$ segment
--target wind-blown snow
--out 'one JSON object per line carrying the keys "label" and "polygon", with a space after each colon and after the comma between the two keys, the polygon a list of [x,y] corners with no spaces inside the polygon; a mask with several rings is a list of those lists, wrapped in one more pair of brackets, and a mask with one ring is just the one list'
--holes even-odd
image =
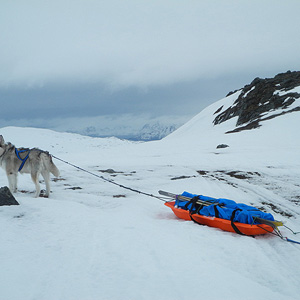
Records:
{"label": "wind-blown snow", "polygon": [[[286,242],[271,234],[254,238],[239,235],[177,219],[161,201],[120,188],[62,162],[54,160],[61,172],[60,180],[52,182],[51,198],[33,198],[34,185],[28,175],[19,176],[19,189],[31,192],[14,195],[21,206],[0,207],[0,277],[0,299],[19,300],[46,300],[150,299],[172,300],[195,299],[298,299],[300,291],[300,245]],[[147,193],[156,194],[160,189],[176,193],[187,191],[214,197],[223,197],[264,208],[296,231],[300,231],[299,208],[300,157],[299,112],[287,114],[265,122],[261,128],[232,134],[223,134],[234,127],[234,119],[213,127],[213,113],[222,105],[231,105],[237,96],[232,95],[210,106],[185,125],[161,141],[138,143],[119,140],[114,138],[104,139],[30,128],[5,127],[0,130],[6,141],[10,141],[18,147],[39,147],[64,160],[124,185]],[[282,234],[299,241],[300,234],[294,236],[285,228],[281,228]],[[232,171],[249,176],[243,179],[228,175]],[[5,173],[1,171],[1,186],[8,185]],[[221,142],[230,145],[225,149],[215,149]],[[116,170],[114,174],[99,172],[107,169]],[[206,172],[204,177],[199,174],[201,170]]]}

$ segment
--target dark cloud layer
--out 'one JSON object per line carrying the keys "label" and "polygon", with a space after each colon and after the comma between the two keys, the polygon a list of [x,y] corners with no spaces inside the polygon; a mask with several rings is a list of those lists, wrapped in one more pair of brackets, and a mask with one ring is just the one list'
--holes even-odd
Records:
{"label": "dark cloud layer", "polygon": [[47,118],[68,117],[81,117],[126,114],[141,114],[146,113],[152,116],[174,115],[178,114],[193,115],[197,113],[212,102],[224,97],[229,92],[228,87],[235,89],[239,88],[248,82],[246,78],[223,78],[216,80],[198,80],[148,88],[133,87],[129,87],[114,91],[107,89],[104,85],[96,84],[66,85],[58,86],[54,85],[39,87],[23,88],[9,87],[11,88],[0,89],[0,97],[6,105],[1,110],[0,114],[2,119],[35,118],[39,118],[43,116],[46,120]]}
{"label": "dark cloud layer", "polygon": [[296,0],[259,0],[243,1],[235,0],[195,1],[191,0],[183,1],[123,1],[119,0],[105,1],[98,0],[26,1],[16,0],[2,3],[0,13],[0,99],[5,105],[0,111],[0,119],[5,120],[45,118],[90,117],[118,114],[146,114],[154,116],[173,115],[179,114],[194,115],[210,103],[223,97],[231,90],[239,88],[248,83],[255,77],[271,77],[280,72],[299,69],[300,53],[299,16],[300,2]]}

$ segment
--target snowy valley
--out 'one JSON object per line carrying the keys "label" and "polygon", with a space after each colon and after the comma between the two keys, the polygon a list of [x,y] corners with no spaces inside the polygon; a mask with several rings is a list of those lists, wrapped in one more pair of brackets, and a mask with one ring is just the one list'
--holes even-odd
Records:
{"label": "snowy valley", "polygon": [[[255,237],[247,237],[177,219],[162,201],[124,189],[80,170],[59,160],[53,159],[62,175],[51,182],[52,192],[50,198],[34,198],[34,186],[29,175],[19,175],[19,191],[15,196],[20,206],[0,206],[0,224],[2,231],[0,238],[0,300],[99,300],[138,300],[231,299],[298,299],[300,291],[300,245],[287,242],[271,234]],[[237,115],[215,125],[216,111],[220,114],[237,105],[236,101],[244,90],[239,90],[209,106],[184,125],[160,141],[135,142],[113,138],[94,138],[80,135],[33,128],[5,127],[0,130],[5,139],[18,147],[38,147],[61,159],[120,184],[147,193],[157,195],[158,190],[164,190],[179,194],[184,191],[219,198],[226,198],[254,206],[271,213],[295,231],[300,232],[300,134],[299,101],[297,97],[286,106],[269,110],[268,115],[279,115],[261,122],[259,127],[232,133],[225,133],[237,128]],[[300,234],[295,235],[285,227],[280,227],[283,235],[300,242]],[[299,88],[295,87],[286,92],[279,85],[276,93],[285,94],[289,92],[299,93]],[[8,185],[5,173],[2,169],[0,174],[1,186]],[[227,148],[216,148],[220,144],[227,144]]]}

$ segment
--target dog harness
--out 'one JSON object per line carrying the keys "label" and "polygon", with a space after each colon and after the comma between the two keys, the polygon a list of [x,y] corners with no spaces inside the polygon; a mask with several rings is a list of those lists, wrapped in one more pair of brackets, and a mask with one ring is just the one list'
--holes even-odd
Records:
{"label": "dog harness", "polygon": [[[22,161],[22,162],[18,170],[20,172],[24,166],[24,165],[26,162],[29,156],[30,150],[31,149],[27,149],[21,148],[19,151],[16,147],[15,149],[15,153],[18,159]],[[24,159],[21,158],[19,154],[21,153],[25,153],[23,152],[28,152],[28,153]]]}

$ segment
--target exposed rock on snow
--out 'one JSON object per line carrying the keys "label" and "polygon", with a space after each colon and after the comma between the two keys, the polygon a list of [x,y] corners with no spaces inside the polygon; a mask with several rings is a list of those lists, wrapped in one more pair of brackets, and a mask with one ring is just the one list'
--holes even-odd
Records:
{"label": "exposed rock on snow", "polygon": [[230,146],[226,144],[220,144],[215,148],[219,149],[222,148],[226,148]]}
{"label": "exposed rock on snow", "polygon": [[[224,111],[222,106],[215,112],[216,116],[213,122],[216,125],[226,121],[234,117],[238,117],[236,124],[237,128],[228,132],[228,133],[251,129],[261,126],[260,122],[272,118],[288,113],[294,112],[300,110],[300,104],[295,101],[300,97],[300,72],[289,72],[279,74],[272,78],[262,79],[256,78],[248,85],[243,88],[235,102]],[[227,96],[234,94],[230,92]],[[270,115],[268,114],[274,112]]]}
{"label": "exposed rock on snow", "polygon": [[6,186],[0,188],[0,206],[13,205],[19,205],[19,204],[11,193],[8,187]]}

